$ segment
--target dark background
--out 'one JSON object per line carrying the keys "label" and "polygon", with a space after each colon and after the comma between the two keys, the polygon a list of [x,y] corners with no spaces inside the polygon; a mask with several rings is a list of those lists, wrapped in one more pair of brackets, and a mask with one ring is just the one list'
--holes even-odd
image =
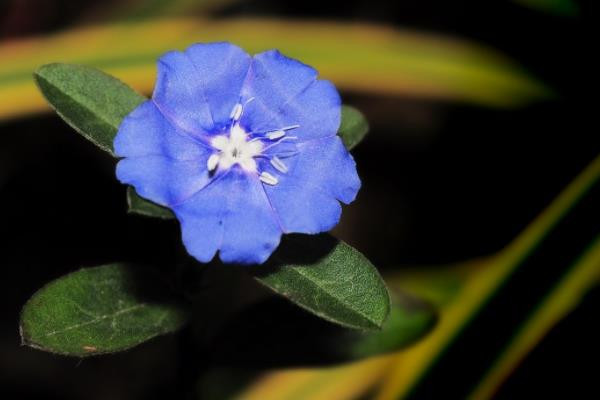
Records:
{"label": "dark background", "polygon": [[[354,152],[364,186],[356,202],[346,209],[338,233],[384,270],[404,265],[446,263],[494,253],[509,243],[600,151],[597,120],[594,66],[590,56],[597,51],[590,32],[598,19],[591,2],[580,1],[579,17],[556,16],[532,10],[507,1],[410,1],[358,0],[341,3],[317,1],[283,2],[264,0],[232,5],[214,16],[267,15],[298,18],[315,17],[378,22],[472,39],[501,51],[523,65],[526,70],[555,90],[557,98],[514,109],[495,109],[438,101],[342,93],[345,102],[361,108],[371,123],[371,134]],[[41,398],[137,399],[162,398],[183,391],[178,385],[188,384],[190,368],[202,372],[210,368],[181,347],[187,333],[163,337],[122,354],[76,361],[19,346],[18,319],[21,305],[46,282],[80,267],[119,260],[152,261],[168,260],[176,250],[177,224],[126,215],[125,188],[114,179],[114,161],[73,132],[57,116],[48,114],[0,123],[0,226],[2,279],[0,289],[0,396]],[[595,289],[575,312],[555,327],[504,386],[499,398],[598,397],[591,373],[597,370],[597,329],[592,322],[597,315],[598,293]],[[97,1],[15,1],[0,2],[0,39],[60,30],[82,21],[94,21]],[[439,384],[450,389],[443,398],[461,398],[463,389],[449,385],[453,371],[436,372]],[[538,284],[533,274],[515,288],[518,293]],[[440,398],[440,394],[425,390],[419,398]],[[469,361],[469,346],[465,344],[465,360]],[[551,268],[538,274],[557,274]]]}

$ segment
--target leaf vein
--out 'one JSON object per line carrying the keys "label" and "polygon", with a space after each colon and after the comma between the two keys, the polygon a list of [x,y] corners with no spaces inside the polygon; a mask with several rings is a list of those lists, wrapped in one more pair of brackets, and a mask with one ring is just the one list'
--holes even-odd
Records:
{"label": "leaf vein", "polygon": [[[48,337],[52,336],[85,326],[91,325],[106,319],[110,318],[114,318],[121,315],[137,310],[146,306],[148,304],[142,303],[130,307],[119,310],[113,313],[98,316],[98,317],[88,321],[68,326],[64,328],[46,333],[43,337]],[[112,328],[114,328],[111,323]]]}

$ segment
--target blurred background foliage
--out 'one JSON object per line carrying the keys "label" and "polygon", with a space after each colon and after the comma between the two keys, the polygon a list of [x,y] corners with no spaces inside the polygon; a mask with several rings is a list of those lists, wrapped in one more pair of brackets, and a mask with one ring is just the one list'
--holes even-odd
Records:
{"label": "blurred background foliage", "polygon": [[[572,398],[594,397],[593,365],[598,333],[592,318],[597,315],[600,260],[598,199],[600,195],[599,141],[589,95],[594,74],[588,59],[593,45],[591,28],[597,21],[591,2],[570,0],[418,1],[279,2],[270,0],[130,0],[126,1],[6,0],[0,4],[0,201],[6,216],[1,226],[3,279],[0,301],[0,392],[9,396],[72,398],[154,398],[175,397],[273,399],[515,398],[553,396]],[[152,91],[156,58],[166,50],[186,47],[190,42],[229,40],[253,52],[275,47],[314,66],[341,89],[344,102],[363,110],[371,125],[371,134],[354,152],[365,185],[357,201],[348,208],[335,234],[361,250],[379,267],[388,285],[425,298],[438,318],[429,335],[398,352],[347,364],[307,365],[272,361],[268,341],[251,348],[261,329],[236,327],[235,334],[253,333],[246,345],[247,352],[260,354],[253,364],[241,362],[245,355],[223,357],[198,345],[192,329],[159,339],[122,354],[78,362],[18,347],[18,309],[41,284],[79,267],[120,260],[161,262],[173,258],[177,225],[125,216],[124,189],[113,180],[113,161],[98,153],[51,114],[30,77],[37,66],[54,61],[87,64],[112,73],[146,95]],[[283,324],[311,319],[272,303],[261,310]],[[219,293],[222,309],[251,292],[243,284]],[[291,335],[288,346],[303,349],[302,337]],[[326,329],[316,324],[310,333],[317,336]]]}

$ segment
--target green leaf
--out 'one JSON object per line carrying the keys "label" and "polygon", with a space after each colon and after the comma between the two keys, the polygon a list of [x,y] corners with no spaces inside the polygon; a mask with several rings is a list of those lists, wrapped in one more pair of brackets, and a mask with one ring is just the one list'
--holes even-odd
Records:
{"label": "green leaf", "polygon": [[268,271],[264,266],[259,268],[265,272],[255,277],[258,281],[300,306],[324,319],[350,328],[365,329],[377,329],[381,328],[390,310],[390,298],[384,283],[375,267],[359,252],[347,244],[328,235],[288,235],[270,259]]}
{"label": "green leaf", "polygon": [[128,212],[130,213],[137,214],[149,217],[153,217],[165,219],[174,219],[174,214],[169,209],[144,199],[138,195],[133,187],[127,187],[127,196]]}
{"label": "green leaf", "polygon": [[369,129],[369,125],[366,119],[362,113],[354,107],[343,105],[342,110],[341,122],[338,134],[342,139],[347,149],[351,150],[363,140]]}
{"label": "green leaf", "polygon": [[136,267],[126,264],[112,264],[97,267],[82,269],[51,282],[33,295],[23,308],[20,323],[20,331],[23,344],[53,353],[82,357],[125,350],[160,335],[175,331],[180,328],[187,318],[186,313],[180,305],[164,295],[168,292],[147,268]]}
{"label": "green leaf", "polygon": [[103,150],[113,154],[113,140],[123,118],[127,115],[137,106],[146,99],[115,78],[96,69],[83,66],[56,63],[42,66],[34,74],[35,81],[46,99],[63,119],[79,133]]}
{"label": "green leaf", "polygon": [[[94,68],[76,65],[55,63],[42,66],[34,74],[36,82],[44,96],[62,118],[79,133],[100,148],[114,156],[113,147],[113,141],[122,119],[147,98],[139,94],[117,79]],[[132,188],[128,188],[127,194],[128,212],[166,219],[174,218],[171,211],[144,199],[138,196]]]}

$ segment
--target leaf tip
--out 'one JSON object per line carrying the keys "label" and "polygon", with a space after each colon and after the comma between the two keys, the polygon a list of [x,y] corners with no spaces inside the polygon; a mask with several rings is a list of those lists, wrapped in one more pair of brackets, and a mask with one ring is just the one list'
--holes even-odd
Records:
{"label": "leaf tip", "polygon": [[66,65],[67,64],[57,63],[56,62],[52,63],[44,64],[36,68],[33,72],[34,79],[38,80],[39,78],[44,77],[45,77],[45,75],[58,67]]}
{"label": "leaf tip", "polygon": [[377,314],[371,322],[373,323],[374,330],[382,330],[385,324],[389,317],[391,309],[391,300],[389,292],[385,286],[385,293],[382,299],[382,305],[381,312]]}

